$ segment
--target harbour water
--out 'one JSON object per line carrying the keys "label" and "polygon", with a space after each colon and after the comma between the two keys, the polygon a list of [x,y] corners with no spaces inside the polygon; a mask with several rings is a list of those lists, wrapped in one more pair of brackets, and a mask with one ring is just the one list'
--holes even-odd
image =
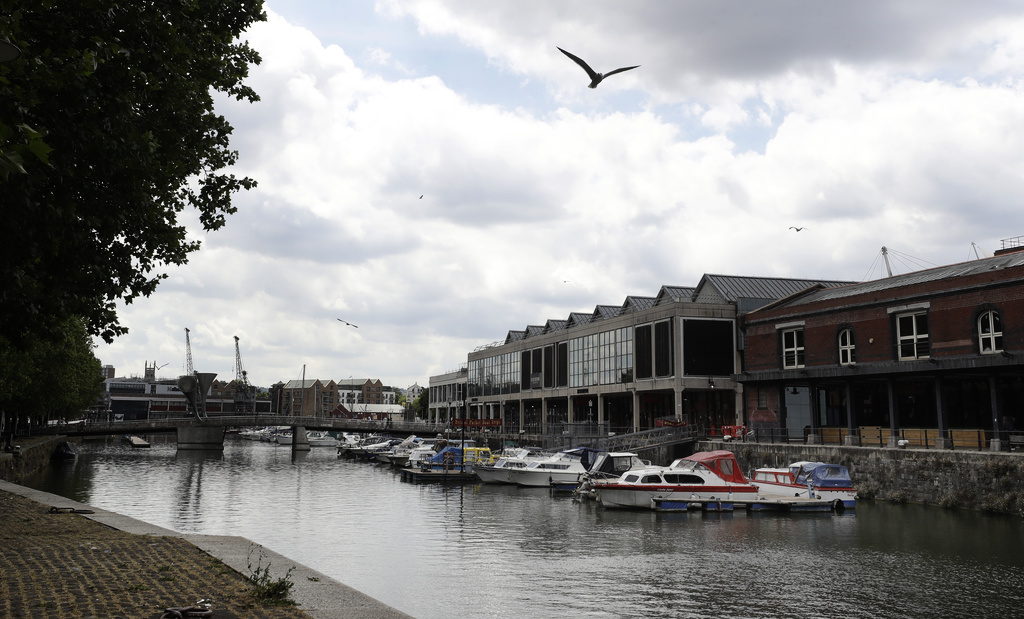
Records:
{"label": "harbour water", "polygon": [[483,485],[448,486],[405,482],[390,466],[337,458],[335,449],[321,448],[293,456],[288,447],[229,439],[223,452],[177,452],[173,443],[154,442],[151,449],[133,449],[118,442],[86,444],[76,462],[55,466],[25,484],[181,532],[242,536],[320,571],[417,618],[476,617],[519,619],[526,617],[831,617],[904,618],[1020,616],[1024,611],[1024,520],[1015,517],[862,501],[854,514],[656,514],[652,512],[608,510],[545,490]]}

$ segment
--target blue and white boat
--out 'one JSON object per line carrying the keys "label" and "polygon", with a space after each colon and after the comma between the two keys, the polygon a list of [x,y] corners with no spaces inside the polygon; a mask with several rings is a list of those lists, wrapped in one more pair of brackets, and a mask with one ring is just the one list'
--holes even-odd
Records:
{"label": "blue and white boat", "polygon": [[766,497],[816,499],[831,503],[839,501],[844,508],[855,509],[857,493],[847,468],[841,465],[818,462],[797,461],[784,468],[759,468],[754,471],[751,481],[758,489],[759,494]]}

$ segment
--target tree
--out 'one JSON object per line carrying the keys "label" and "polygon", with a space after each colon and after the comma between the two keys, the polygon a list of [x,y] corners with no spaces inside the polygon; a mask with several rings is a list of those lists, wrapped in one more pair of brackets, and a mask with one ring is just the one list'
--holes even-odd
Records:
{"label": "tree", "polygon": [[184,264],[200,243],[189,239],[179,216],[186,207],[196,208],[204,230],[217,230],[236,209],[231,203],[233,193],[256,186],[254,181],[221,172],[236,162],[237,153],[228,148],[231,125],[213,110],[213,91],[254,102],[259,96],[242,82],[260,56],[237,37],[254,22],[265,20],[261,0],[182,0],[178,2],[87,0],[0,0],[0,34],[22,50],[20,59],[0,64],[0,303],[0,334],[16,347],[27,345],[35,335],[59,337],[59,327],[72,317],[83,317],[88,332],[109,342],[128,330],[118,323],[114,303],[149,296],[166,275],[158,272],[163,266]]}
{"label": "tree", "polygon": [[25,339],[20,347],[14,347],[7,338],[0,337],[0,412],[5,418],[1,424],[11,433],[20,423],[31,420],[39,425],[48,419],[72,419],[80,417],[82,412],[97,401],[103,390],[102,364],[94,355],[92,341],[82,320],[72,318],[53,329],[57,336],[45,338],[32,337]]}
{"label": "tree", "polygon": [[427,416],[429,405],[429,389],[424,389],[416,399],[411,403],[410,408],[414,416],[425,419]]}

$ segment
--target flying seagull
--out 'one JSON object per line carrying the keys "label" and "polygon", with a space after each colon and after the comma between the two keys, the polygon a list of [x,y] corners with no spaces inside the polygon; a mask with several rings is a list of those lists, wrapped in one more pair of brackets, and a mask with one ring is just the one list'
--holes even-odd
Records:
{"label": "flying seagull", "polygon": [[791,226],[790,229],[792,229],[798,232],[803,230],[807,228],[803,227],[799,227]]}
{"label": "flying seagull", "polygon": [[556,48],[575,62],[585,70],[592,81],[589,85],[589,88],[595,88],[606,78],[612,75],[639,67],[641,65],[619,68],[604,74],[596,72],[584,61],[580,58],[560,48]]}
{"label": "flying seagull", "polygon": [[356,328],[358,328],[358,326],[351,323],[340,318],[337,318],[337,320],[349,326]]}

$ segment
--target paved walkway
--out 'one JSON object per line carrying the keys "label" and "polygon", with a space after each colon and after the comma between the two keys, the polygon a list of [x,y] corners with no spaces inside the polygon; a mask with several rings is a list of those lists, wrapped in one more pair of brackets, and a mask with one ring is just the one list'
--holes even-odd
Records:
{"label": "paved walkway", "polygon": [[[185,535],[57,496],[0,481],[0,617],[73,619],[94,618],[160,618],[165,608],[189,606],[204,598],[212,603],[213,619],[404,619],[407,615],[311,569],[239,537],[225,536]],[[272,579],[280,578],[294,565],[289,579],[295,584],[291,596],[297,606],[254,606],[246,577],[261,556],[264,567],[270,561]],[[91,514],[74,513],[68,510],[90,510]]]}

